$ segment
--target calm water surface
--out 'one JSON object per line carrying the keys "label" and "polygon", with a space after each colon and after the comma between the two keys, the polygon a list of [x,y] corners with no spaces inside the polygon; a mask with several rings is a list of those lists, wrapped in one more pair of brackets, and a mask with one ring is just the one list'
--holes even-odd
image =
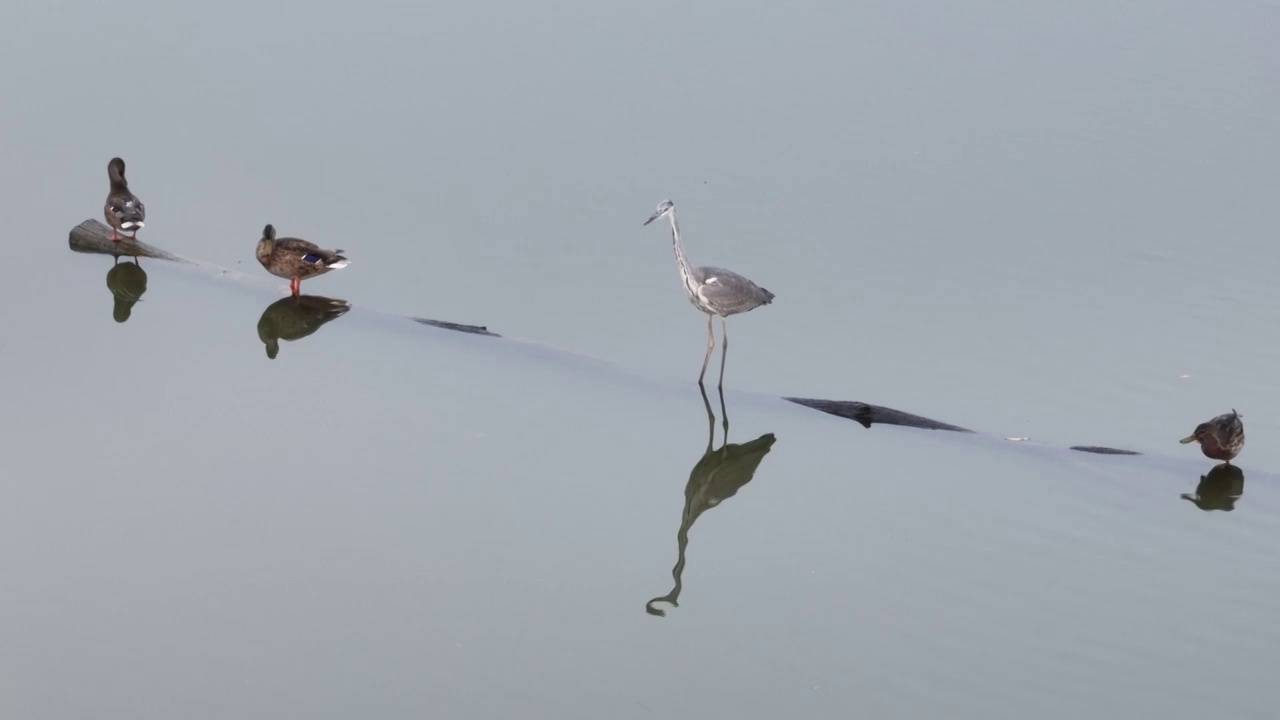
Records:
{"label": "calm water surface", "polygon": [[[1280,448],[1275,236],[1277,183],[1275,5],[1155,1],[1046,8],[1011,2],[826,5],[499,3],[430,7],[226,3],[205,8],[138,1],[103,9],[83,1],[5,8],[0,60],[17,69],[0,110],[11,305],[2,326],[0,564],[9,592],[0,597],[0,711],[18,718],[431,717],[1269,717],[1276,705],[1277,482]],[[776,304],[735,319],[724,410],[696,388],[705,325],[682,297],[665,229],[639,225],[666,196],[676,201],[692,260],[737,269],[779,295]],[[232,272],[144,260],[139,272],[67,250],[66,231],[101,211],[107,159],[119,153],[148,209],[147,241]],[[351,302],[351,311],[296,340],[299,318],[275,307],[286,286],[257,268],[252,247],[264,223],[349,252],[351,268],[303,284],[307,293]],[[783,402],[778,394],[874,401],[977,429],[968,435],[858,425]],[[1245,415],[1250,441],[1234,477],[1176,441],[1200,421],[1234,406]],[[410,323],[405,314],[487,325],[504,338],[467,335]],[[121,324],[108,286],[136,292],[145,271],[145,292]],[[1074,443],[1138,449],[1140,457],[1093,456],[1064,449]],[[262,337],[283,333],[273,360]]]}

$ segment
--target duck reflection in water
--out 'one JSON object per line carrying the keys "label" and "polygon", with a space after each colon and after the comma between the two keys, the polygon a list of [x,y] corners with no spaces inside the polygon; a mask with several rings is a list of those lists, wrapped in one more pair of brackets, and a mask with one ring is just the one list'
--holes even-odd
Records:
{"label": "duck reflection in water", "polygon": [[1230,512],[1235,509],[1235,502],[1243,495],[1244,477],[1243,471],[1237,466],[1224,462],[1211,469],[1208,474],[1202,476],[1194,494],[1183,493],[1181,498],[1192,502],[1203,511],[1221,510]]}
{"label": "duck reflection in water", "polygon": [[115,256],[115,262],[106,277],[106,284],[114,299],[113,316],[117,323],[123,323],[130,318],[132,309],[146,291],[147,281],[147,273],[139,266],[137,256],[133,258],[134,262],[119,263],[119,256]]}
{"label": "duck reflection in water", "polygon": [[719,392],[725,438],[721,448],[714,448],[714,440],[716,419],[704,388],[699,386],[708,418],[708,440],[705,452],[692,469],[685,490],[685,501],[677,537],[678,556],[673,571],[674,587],[668,594],[653,599],[646,603],[646,610],[650,615],[665,616],[665,611],[656,604],[665,603],[678,608],[678,598],[682,589],[682,580],[690,529],[701,514],[733,496],[752,479],[760,463],[772,448],[776,440],[774,433],[767,433],[745,444],[727,444],[729,422],[725,408],[723,390]]}
{"label": "duck reflection in water", "polygon": [[269,305],[261,315],[257,327],[259,338],[265,345],[267,357],[275,360],[279,351],[279,340],[294,341],[313,334],[323,325],[345,314],[351,308],[347,301],[311,295],[298,295],[283,298]]}

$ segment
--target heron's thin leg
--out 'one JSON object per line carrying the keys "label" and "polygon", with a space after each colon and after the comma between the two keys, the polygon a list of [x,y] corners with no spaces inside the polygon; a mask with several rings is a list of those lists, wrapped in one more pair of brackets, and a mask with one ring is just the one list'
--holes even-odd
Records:
{"label": "heron's thin leg", "polygon": [[714,338],[712,320],[712,315],[708,312],[708,345],[698,383],[702,386],[706,369],[714,347]]}
{"label": "heron's thin leg", "polygon": [[724,316],[722,316],[722,358],[719,383],[718,387],[722,388],[724,376],[725,364],[727,353],[728,342],[727,341],[727,324]]}

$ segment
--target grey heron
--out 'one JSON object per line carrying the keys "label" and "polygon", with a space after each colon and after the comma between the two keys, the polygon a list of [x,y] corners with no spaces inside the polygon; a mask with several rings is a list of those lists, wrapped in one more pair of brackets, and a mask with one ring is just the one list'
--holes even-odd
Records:
{"label": "grey heron", "polygon": [[711,266],[691,266],[683,250],[674,205],[670,199],[659,204],[656,211],[644,224],[646,226],[663,216],[669,220],[672,231],[674,253],[685,291],[691,303],[700,311],[707,314],[708,344],[698,382],[702,385],[708,363],[714,348],[713,315],[719,315],[722,320],[722,357],[719,386],[722,386],[727,348],[727,317],[752,310],[762,305],[770,304],[775,297],[774,293],[757,285],[746,277],[722,268]]}

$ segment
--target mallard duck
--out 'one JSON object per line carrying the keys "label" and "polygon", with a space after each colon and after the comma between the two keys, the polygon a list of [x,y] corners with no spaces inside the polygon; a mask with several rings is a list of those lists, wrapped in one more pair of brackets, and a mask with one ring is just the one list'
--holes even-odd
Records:
{"label": "mallard duck", "polygon": [[257,245],[256,257],[266,270],[274,275],[291,280],[291,294],[297,297],[300,293],[300,284],[303,279],[323,274],[331,270],[340,269],[349,265],[349,260],[341,255],[342,250],[328,250],[301,239],[288,237],[277,239],[274,227],[270,223],[264,227],[263,236]]}
{"label": "mallard duck", "polygon": [[1197,440],[1204,455],[1213,459],[1229,462],[1241,452],[1245,442],[1244,428],[1240,415],[1233,409],[1231,413],[1221,415],[1198,425],[1190,436],[1184,438],[1179,442],[1187,444]]}
{"label": "mallard duck", "polygon": [[145,208],[141,200],[130,191],[125,176],[125,162],[119,157],[114,157],[108,163],[108,173],[110,184],[110,190],[104,206],[104,215],[107,222],[113,229],[111,241],[120,242],[119,231],[132,231],[130,238],[136,238],[136,232],[144,226]]}

